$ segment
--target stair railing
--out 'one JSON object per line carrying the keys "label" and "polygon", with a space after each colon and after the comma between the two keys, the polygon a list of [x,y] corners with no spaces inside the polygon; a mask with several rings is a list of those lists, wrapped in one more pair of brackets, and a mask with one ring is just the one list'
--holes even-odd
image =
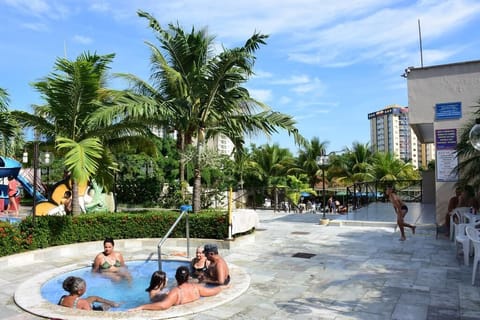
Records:
{"label": "stair railing", "polygon": [[157,249],[158,247],[158,270],[162,271],[161,250],[161,248],[165,241],[167,240],[171,233],[180,221],[184,215],[186,218],[186,227],[187,249],[187,258],[191,257],[190,256],[190,245],[189,226],[188,211],[191,210],[191,206],[181,206],[181,213],[174,223],[167,232],[166,234],[158,244]]}

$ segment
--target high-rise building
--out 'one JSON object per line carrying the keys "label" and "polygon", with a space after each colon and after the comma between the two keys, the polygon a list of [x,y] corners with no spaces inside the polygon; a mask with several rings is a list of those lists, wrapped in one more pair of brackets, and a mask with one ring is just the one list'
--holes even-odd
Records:
{"label": "high-rise building", "polygon": [[207,147],[216,151],[220,154],[225,155],[232,157],[233,157],[233,154],[234,146],[232,142],[228,137],[223,134],[220,134],[212,138],[207,141]]}
{"label": "high-rise building", "polygon": [[[384,109],[367,114],[370,121],[371,147],[373,152],[391,153],[397,158],[407,162],[411,162],[415,168],[424,167],[432,158],[434,154],[431,150],[431,146],[423,146],[419,143],[414,131],[409,127],[408,107],[404,107],[399,105],[394,104],[385,107]],[[426,150],[430,150],[428,154]]]}

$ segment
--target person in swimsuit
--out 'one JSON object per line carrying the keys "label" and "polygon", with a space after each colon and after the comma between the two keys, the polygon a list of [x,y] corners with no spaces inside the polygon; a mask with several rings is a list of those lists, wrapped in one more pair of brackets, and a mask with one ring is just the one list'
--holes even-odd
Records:
{"label": "person in swimsuit", "polygon": [[207,272],[210,262],[206,257],[203,250],[203,246],[199,246],[196,250],[196,257],[192,259],[191,264],[191,270],[192,278],[197,278]]}
{"label": "person in swimsuit", "polygon": [[206,244],[204,247],[204,253],[207,258],[210,262],[207,272],[203,275],[199,277],[199,282],[210,284],[219,285],[228,285],[230,281],[230,277],[229,270],[228,266],[224,259],[218,254],[218,248],[216,244]]}
{"label": "person in swimsuit", "polygon": [[[60,298],[58,305],[75,309],[92,310],[106,310],[111,307],[117,307],[120,305],[118,303],[96,296],[91,296],[84,299],[80,297],[86,292],[86,283],[83,279],[79,277],[69,276],[64,281],[62,285],[63,289],[69,293],[69,295],[65,295]],[[97,302],[102,304],[98,306],[93,304]]]}
{"label": "person in swimsuit", "polygon": [[150,300],[151,302],[155,302],[162,301],[166,296],[168,292],[168,291],[165,290],[168,280],[166,273],[163,271],[156,271],[152,274],[149,287],[145,290],[149,293]]}
{"label": "person in swimsuit", "polygon": [[221,287],[207,287],[197,284],[188,282],[190,275],[189,268],[185,266],[181,266],[177,268],[175,276],[177,283],[177,287],[173,288],[162,301],[148,304],[145,304],[129,310],[129,311],[148,310],[165,310],[175,305],[180,305],[192,302],[197,300],[201,297],[206,297],[216,295],[222,290]]}
{"label": "person in swimsuit", "polygon": [[125,279],[131,282],[131,276],[127,269],[123,256],[120,252],[114,251],[114,240],[111,238],[106,238],[103,243],[104,247],[104,251],[100,253],[95,257],[94,262],[92,268],[92,272],[102,273],[108,276],[113,280],[118,281]]}
{"label": "person in swimsuit", "polygon": [[408,211],[408,208],[396,193],[392,186],[387,186],[386,193],[390,202],[391,202],[397,216],[397,224],[400,230],[401,234],[400,241],[405,241],[406,239],[404,227],[408,227],[411,228],[413,234],[415,234],[416,226],[409,224],[404,222],[404,218]]}

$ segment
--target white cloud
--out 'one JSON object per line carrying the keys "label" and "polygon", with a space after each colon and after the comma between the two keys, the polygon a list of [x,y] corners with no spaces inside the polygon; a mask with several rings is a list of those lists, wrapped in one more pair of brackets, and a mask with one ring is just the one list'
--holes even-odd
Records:
{"label": "white cloud", "polygon": [[257,79],[270,78],[272,77],[272,73],[267,71],[261,70],[255,70],[255,74],[252,77],[252,79]]}
{"label": "white cloud", "polygon": [[3,0],[6,4],[17,9],[25,15],[32,16],[40,18],[46,18],[55,20],[64,18],[69,15],[70,11],[67,5],[62,1],[31,0]]}
{"label": "white cloud", "polygon": [[51,8],[47,2],[48,1],[38,0],[4,0],[5,3],[25,13],[27,13],[35,15],[41,15],[46,13],[51,10]]}
{"label": "white cloud", "polygon": [[271,90],[261,89],[248,89],[249,92],[251,96],[252,97],[257,100],[264,102],[266,102],[270,101],[272,97],[272,93]]}
{"label": "white cloud", "polygon": [[317,78],[316,78],[311,81],[311,82],[300,85],[293,87],[292,91],[298,94],[315,93],[315,95],[320,95],[324,92],[325,88],[324,84]]}
{"label": "white cloud", "polygon": [[27,29],[35,31],[45,31],[49,29],[48,26],[43,23],[23,23],[22,26]]}
{"label": "white cloud", "polygon": [[278,103],[282,105],[286,105],[290,103],[293,100],[289,97],[285,96],[282,96],[278,99]]}
{"label": "white cloud", "polygon": [[90,10],[98,12],[106,12],[112,9],[108,1],[101,1],[97,0],[90,4]]}
{"label": "white cloud", "polygon": [[84,44],[89,44],[93,42],[94,41],[90,38],[85,36],[78,35],[76,35],[73,37],[73,41],[77,43]]}
{"label": "white cloud", "polygon": [[289,77],[291,78],[286,78],[272,81],[271,84],[280,85],[289,85],[302,84],[306,84],[310,82],[311,81],[309,75],[303,74],[301,75],[297,75]]}
{"label": "white cloud", "polygon": [[[467,23],[471,19],[480,13],[480,3],[469,1],[443,1],[435,2],[421,1],[409,6],[398,8],[385,8],[360,16],[351,15],[346,21],[337,21],[328,28],[314,27],[309,31],[296,36],[297,44],[289,55],[291,59],[304,63],[317,64],[328,66],[345,66],[368,60],[373,61],[380,58],[394,57],[394,52],[407,48],[411,51],[418,51],[418,29],[417,18],[420,18],[422,26],[422,38],[431,40],[443,36],[449,31]],[[389,64],[392,60],[384,59],[383,64]]]}

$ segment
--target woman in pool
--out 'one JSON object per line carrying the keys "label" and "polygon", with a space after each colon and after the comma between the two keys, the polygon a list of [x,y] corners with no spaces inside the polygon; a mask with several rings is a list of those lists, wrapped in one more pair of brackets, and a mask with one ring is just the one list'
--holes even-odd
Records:
{"label": "woman in pool", "polygon": [[[64,281],[62,286],[65,291],[69,292],[69,295],[65,295],[60,298],[58,305],[69,307],[74,309],[93,310],[106,310],[111,307],[117,307],[120,305],[118,303],[96,296],[92,296],[82,299],[81,297],[86,291],[86,282],[81,278],[72,276],[68,276]],[[101,306],[92,306],[96,302],[101,303]]]}
{"label": "woman in pool", "polygon": [[192,259],[191,264],[192,276],[193,278],[197,278],[203,275],[208,269],[209,264],[210,266],[210,262],[206,257],[204,253],[203,246],[199,246],[196,250],[196,257]]}
{"label": "woman in pool", "polygon": [[161,301],[165,298],[167,294],[166,290],[164,290],[166,286],[168,281],[166,273],[162,271],[156,271],[152,274],[149,287],[145,290],[149,293],[150,301],[152,302],[156,302]]}
{"label": "woman in pool", "polygon": [[129,311],[146,310],[165,310],[174,305],[179,305],[189,303],[199,299],[201,297],[206,297],[216,295],[222,290],[220,286],[216,287],[205,287],[199,284],[189,283],[188,280],[190,275],[189,272],[189,268],[184,266],[179,266],[176,271],[175,277],[178,285],[169,292],[163,301],[142,305],[137,307],[129,310]]}
{"label": "woman in pool", "polygon": [[111,238],[106,238],[104,241],[104,251],[100,253],[95,257],[92,269],[93,272],[97,272],[102,273],[113,279],[111,280],[119,281],[123,279],[131,280],[131,276],[126,267],[124,259],[121,253],[114,251],[114,240]]}

